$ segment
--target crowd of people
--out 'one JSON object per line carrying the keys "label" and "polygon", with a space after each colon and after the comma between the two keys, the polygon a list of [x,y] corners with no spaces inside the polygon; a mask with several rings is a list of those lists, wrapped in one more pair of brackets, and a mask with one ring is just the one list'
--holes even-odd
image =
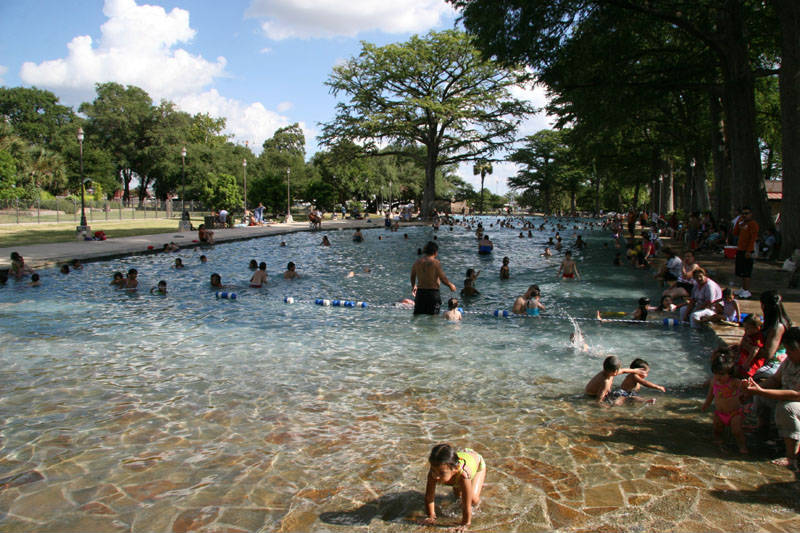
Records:
{"label": "crowd of people", "polygon": [[[728,427],[739,452],[748,454],[747,419],[756,419],[754,434],[767,441],[773,428],[784,441],[785,454],[775,462],[796,469],[800,440],[800,329],[792,324],[777,290],[766,290],[759,295],[761,317],[743,313],[737,298],[749,299],[755,247],[760,232],[748,208],[743,208],[729,235],[714,224],[713,217],[691,217],[686,227],[672,218],[629,216],[608,217],[601,221],[580,222],[586,230],[601,227],[609,232],[609,240],[602,245],[625,251],[626,262],[618,251],[612,263],[619,268],[627,262],[634,268],[652,268],[654,259],[664,262],[653,273],[661,288],[661,298],[656,306],[646,297],[640,297],[634,310],[624,317],[632,322],[673,318],[698,328],[714,321],[741,328],[740,342],[717,349],[709,357],[711,376],[702,410],[713,409],[711,432],[713,440],[721,445]],[[452,485],[461,497],[463,506],[462,526],[471,524],[472,507],[478,504],[487,468],[481,456],[474,451],[441,444],[431,450],[425,498],[428,523],[437,519],[432,497],[438,483]],[[585,393],[603,407],[617,407],[629,403],[654,403],[655,399],[639,396],[642,388],[666,393],[666,388],[649,380],[650,364],[637,356],[626,369],[617,356],[607,356],[601,370],[586,384]],[[412,308],[415,315],[439,315],[442,304],[440,289],[442,283],[454,293],[458,290],[438,258],[439,245],[435,236],[420,249],[410,272],[411,298],[401,298],[397,306]],[[721,287],[698,261],[695,252],[718,244],[736,242],[737,250],[735,273],[743,285],[739,291]],[[547,222],[555,231],[541,255],[550,258],[552,249],[563,254],[556,276],[564,282],[581,281],[579,266],[572,256],[572,250],[582,250],[588,245],[579,234],[573,244],[566,245],[560,233],[571,222],[555,218]],[[433,223],[434,233],[443,225],[461,225],[474,234],[477,254],[484,255],[497,252],[480,219],[442,217]],[[513,316],[536,316],[547,312],[539,286],[533,283],[510,305]],[[519,231],[519,239],[533,238],[535,232],[546,231],[544,222],[537,228],[529,218],[508,216],[491,224],[492,231]],[[32,284],[39,282],[37,274],[16,251],[12,256],[10,274],[19,280],[30,275]],[[460,295],[465,301],[481,295],[475,285],[482,271],[471,268],[466,271]],[[111,285],[123,290],[138,290],[138,271],[130,268],[126,274],[115,271]],[[249,287],[258,289],[267,285],[267,264],[251,260]],[[456,322],[464,318],[458,298],[448,298],[444,319]],[[510,257],[505,256],[498,274],[501,280],[511,280]],[[282,275],[287,281],[299,277],[295,263],[289,261]],[[203,244],[213,244],[213,233],[200,225],[198,239]],[[217,272],[210,275],[211,289],[228,289]],[[618,312],[596,312],[598,321],[621,318]],[[149,292],[167,295],[167,280],[161,280]],[[363,243],[366,237],[359,228],[351,235],[354,243]],[[573,335],[573,344],[582,350],[587,345]],[[395,222],[387,217],[386,230],[396,231]],[[683,237],[688,241],[684,253],[677,251]],[[679,244],[663,245],[665,234]],[[618,375],[625,375],[618,387],[613,383]],[[331,246],[330,240],[324,235],[321,246]],[[177,257],[174,268],[183,268],[183,262]],[[65,267],[82,268],[79,261]],[[164,253],[175,250],[167,244]],[[208,262],[204,254],[199,261]]]}

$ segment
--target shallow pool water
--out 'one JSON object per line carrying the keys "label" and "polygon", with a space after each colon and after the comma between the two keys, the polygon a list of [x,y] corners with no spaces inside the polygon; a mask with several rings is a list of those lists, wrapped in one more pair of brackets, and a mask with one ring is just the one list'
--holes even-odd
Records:
{"label": "shallow pool water", "polygon": [[[649,272],[611,266],[615,250],[607,233],[585,229],[560,232],[568,245],[581,233],[590,245],[575,254],[584,281],[560,282],[555,275],[562,255],[539,257],[552,229],[519,239],[519,230],[487,227],[496,249],[490,257],[477,256],[474,235],[465,228],[407,227],[394,234],[377,227],[365,231],[365,243],[352,243],[350,231],[330,231],[331,248],[318,246],[323,233],[298,233],[181,251],[92,263],[68,275],[44,270],[42,288],[11,282],[0,291],[0,416],[2,420],[0,526],[5,530],[321,530],[362,528],[408,530],[421,514],[427,452],[441,440],[480,450],[489,465],[485,501],[474,522],[486,529],[524,530],[584,526],[630,513],[631,507],[685,495],[685,478],[655,481],[653,467],[684,468],[686,456],[702,455],[709,479],[719,477],[723,462],[701,447],[710,428],[695,411],[714,338],[705,331],[587,321],[597,309],[632,311],[640,295],[657,301],[658,289]],[[478,297],[462,302],[466,319],[458,325],[391,306],[410,293],[409,271],[419,248],[436,234],[444,270],[460,290],[467,267],[479,269]],[[657,407],[598,410],[582,397],[582,388],[610,353],[627,363],[639,356],[651,363],[650,379],[668,388]],[[532,282],[541,286],[547,318],[495,318],[492,311],[507,308]],[[112,272],[139,270],[140,290],[132,295],[108,287]],[[266,289],[248,288],[250,258],[267,262],[270,279]],[[666,442],[637,441],[618,429],[642,423]],[[218,272],[238,300],[217,299],[208,282],[211,272]],[[318,298],[366,301],[368,308],[321,307],[313,303]],[[568,340],[577,322],[591,348],[587,353],[574,349]],[[503,255],[511,257],[511,280],[500,281],[498,274]],[[302,277],[289,282],[280,275],[291,260]],[[169,296],[154,296],[148,292],[161,279],[168,281]],[[639,524],[656,523],[660,516],[651,508],[634,521]],[[188,266],[181,271],[171,268],[177,256]],[[453,501],[440,490],[446,513]],[[694,471],[698,483],[711,483]]]}

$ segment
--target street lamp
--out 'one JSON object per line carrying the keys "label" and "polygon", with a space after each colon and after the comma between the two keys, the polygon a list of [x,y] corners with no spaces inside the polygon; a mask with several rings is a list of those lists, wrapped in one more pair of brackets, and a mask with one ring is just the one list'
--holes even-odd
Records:
{"label": "street lamp", "polygon": [[390,179],[389,184],[389,196],[390,194],[389,209],[390,213],[392,213],[392,198],[393,194],[392,187],[392,182]]}
{"label": "street lamp", "polygon": [[291,214],[290,203],[290,169],[288,166],[286,171],[287,177],[287,214],[285,220],[286,223],[290,223],[294,221]]}
{"label": "street lamp", "polygon": [[242,162],[243,170],[244,195],[244,209],[246,215],[247,207],[247,183],[246,174],[247,162],[246,158],[243,158],[243,164]]}
{"label": "street lamp", "polygon": [[77,228],[78,232],[82,232],[87,231],[88,227],[85,212],[84,172],[83,167],[83,150],[84,132],[80,126],[77,133],[77,139],[79,143],[80,173],[81,197],[81,217],[80,226]]}
{"label": "street lamp", "polygon": [[187,154],[186,146],[183,146],[181,151],[182,165],[182,190],[181,194],[182,204],[182,220],[190,220],[189,212],[186,210],[185,197],[185,158]]}

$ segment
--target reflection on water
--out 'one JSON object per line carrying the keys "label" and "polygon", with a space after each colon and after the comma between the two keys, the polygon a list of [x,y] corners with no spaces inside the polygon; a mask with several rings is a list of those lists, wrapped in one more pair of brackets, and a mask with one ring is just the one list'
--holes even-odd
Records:
{"label": "reflection on water", "polygon": [[[711,425],[698,411],[711,337],[682,329],[578,322],[591,351],[574,350],[568,337],[575,329],[570,320],[494,318],[491,311],[505,308],[532,283],[539,283],[548,314],[588,318],[597,310],[632,310],[639,296],[658,294],[647,273],[611,267],[613,248],[604,248],[605,234],[590,233],[588,250],[577,253],[585,283],[559,283],[555,275],[559,260],[538,257],[550,232],[521,240],[513,230],[489,229],[497,250],[492,258],[477,257],[473,235],[461,228],[437,233],[445,271],[459,288],[466,268],[480,269],[480,296],[462,304],[469,313],[461,325],[388,307],[410,292],[408,274],[419,247],[434,234],[430,228],[407,228],[408,238],[378,229],[367,231],[364,244],[352,244],[349,232],[331,232],[332,248],[318,248],[319,234],[297,234],[222,245],[215,248],[94,263],[66,276],[46,270],[42,289],[10,284],[0,292],[0,421],[0,527],[4,530],[231,530],[414,530],[423,513],[422,495],[428,450],[442,440],[477,449],[489,466],[483,504],[473,520],[476,530],[614,529],[652,529],[668,519],[678,530],[751,529],[763,512],[756,504],[714,496],[787,479],[781,470],[723,455],[707,443]],[[610,353],[626,362],[642,356],[653,366],[649,379],[668,387],[655,406],[599,410],[581,397],[582,387]],[[107,285],[113,271],[138,268],[141,291],[136,296],[113,291]],[[271,278],[265,291],[247,288],[249,259],[266,260]],[[217,300],[208,285],[210,272],[218,272],[240,299]],[[796,506],[771,501],[771,520],[791,530]],[[314,306],[315,298],[342,298],[370,302],[367,309]],[[439,491],[444,524],[457,522],[460,516],[449,492]],[[302,279],[290,283],[279,276],[288,261],[296,262]],[[168,297],[151,296],[146,290],[162,278],[170,285]],[[512,280],[498,280],[502,255],[510,256]],[[177,256],[190,266],[181,272],[170,268]],[[199,264],[200,252],[209,256],[208,265]],[[572,243],[575,231],[561,232]]]}

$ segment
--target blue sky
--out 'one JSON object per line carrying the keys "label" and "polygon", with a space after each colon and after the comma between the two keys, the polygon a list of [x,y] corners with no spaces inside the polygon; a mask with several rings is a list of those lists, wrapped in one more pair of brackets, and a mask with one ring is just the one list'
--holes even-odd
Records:
{"label": "blue sky", "polygon": [[[277,128],[299,122],[306,133],[308,153],[315,152],[319,123],[332,119],[336,101],[324,84],[334,65],[359,53],[361,40],[380,45],[405,41],[412,35],[454,27],[456,14],[444,0],[231,0],[223,1],[97,0],[1,0],[0,5],[0,86],[34,86],[52,91],[71,107],[94,98],[94,83],[111,81],[143,87],[155,101],[167,98],[189,113],[205,112],[227,118],[227,130],[237,142],[258,148]],[[494,175],[486,179],[487,188],[505,193],[505,178],[517,172],[513,164],[496,164]],[[522,136],[548,126],[546,116],[531,117],[520,130]],[[520,89],[517,96],[531,100],[537,106],[544,105],[544,90]],[[458,173],[478,188],[479,181],[465,164]]]}

